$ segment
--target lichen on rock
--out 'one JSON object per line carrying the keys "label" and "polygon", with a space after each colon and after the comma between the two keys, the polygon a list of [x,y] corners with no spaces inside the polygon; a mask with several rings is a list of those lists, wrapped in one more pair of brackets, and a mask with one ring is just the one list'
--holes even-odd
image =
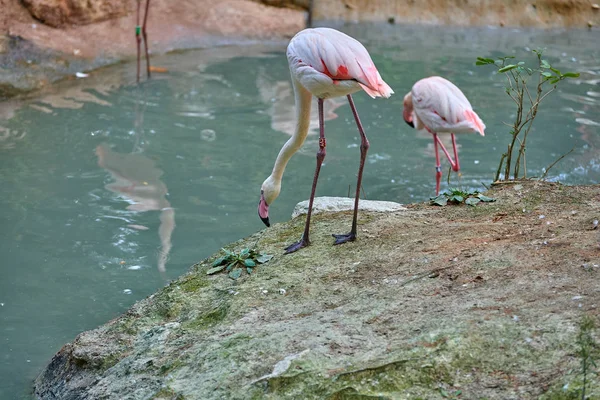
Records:
{"label": "lichen on rock", "polygon": [[351,211],[314,215],[311,246],[286,256],[281,250],[302,232],[303,217],[278,225],[227,246],[236,251],[256,244],[260,250],[276,256],[234,282],[225,274],[205,275],[216,255],[193,266],[189,273],[132,307],[126,314],[95,330],[84,333],[61,350],[35,382],[35,393],[39,399],[163,399],[333,399],[366,398],[400,399],[417,398],[558,399],[580,397],[583,385],[591,399],[600,394],[600,383],[596,374],[589,372],[583,384],[579,334],[583,318],[597,319],[598,292],[596,283],[599,237],[591,222],[600,212],[597,186],[570,187],[538,182],[528,182],[494,188],[489,194],[498,200],[494,203],[433,207],[426,204],[409,205],[408,210],[386,213],[359,212],[359,236],[355,242],[333,247],[330,233],[347,230]]}

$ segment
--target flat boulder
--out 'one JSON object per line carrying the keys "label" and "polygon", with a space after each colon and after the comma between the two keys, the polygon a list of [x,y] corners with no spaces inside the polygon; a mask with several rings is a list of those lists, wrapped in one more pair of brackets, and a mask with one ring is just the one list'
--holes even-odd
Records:
{"label": "flat boulder", "polygon": [[[314,199],[313,208],[313,214],[317,214],[323,212],[336,212],[353,210],[354,206],[354,199],[346,197],[328,197],[318,197]],[[362,200],[359,201],[359,210],[374,212],[392,212],[406,210],[404,206],[395,202],[386,201]],[[308,212],[308,200],[306,200],[298,203],[295,207],[292,214],[292,219]]]}

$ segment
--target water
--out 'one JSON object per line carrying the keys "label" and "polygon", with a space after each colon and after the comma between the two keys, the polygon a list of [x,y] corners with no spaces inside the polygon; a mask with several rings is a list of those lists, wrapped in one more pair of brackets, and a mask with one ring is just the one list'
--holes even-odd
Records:
{"label": "water", "polygon": [[[189,266],[231,242],[264,228],[256,213],[260,184],[269,174],[277,152],[293,130],[293,100],[283,44],[275,43],[170,54],[153,60],[170,71],[136,87],[133,83],[134,64],[121,65],[93,73],[87,78],[65,83],[33,100],[0,104],[0,182],[2,186],[0,244],[0,357],[0,399],[28,398],[32,381],[59,348],[82,331],[92,329],[125,311],[130,305],[188,270]],[[432,74],[444,75],[461,87],[487,125],[486,137],[471,135],[458,137],[463,178],[452,177],[452,186],[481,189],[491,181],[509,138],[503,122],[510,122],[515,109],[502,90],[504,82],[487,67],[474,67],[475,57],[511,54],[533,61],[529,48],[547,47],[546,58],[560,70],[582,72],[581,78],[567,81],[543,103],[526,151],[529,175],[540,175],[556,158],[573,148],[573,152],[551,170],[550,178],[571,184],[597,183],[600,179],[600,67],[597,31],[527,31],[484,29],[455,29],[352,25],[341,28],[365,43],[385,80],[397,91],[395,97],[373,100],[363,93],[354,98],[371,144],[364,179],[366,198],[404,202],[425,201],[434,191],[433,143],[430,136],[416,133],[402,121],[402,98],[416,80]],[[326,102],[328,150],[317,195],[345,196],[354,185],[359,156],[359,140],[349,107],[341,98]],[[280,197],[271,207],[272,222],[287,221],[295,203],[308,197],[313,174],[317,132],[316,119],[304,149],[292,159],[287,168]]]}

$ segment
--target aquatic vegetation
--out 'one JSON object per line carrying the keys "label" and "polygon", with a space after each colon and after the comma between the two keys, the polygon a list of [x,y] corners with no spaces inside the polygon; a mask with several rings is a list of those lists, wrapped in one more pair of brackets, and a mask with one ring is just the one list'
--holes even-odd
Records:
{"label": "aquatic vegetation", "polygon": [[[527,137],[531,129],[533,122],[537,115],[538,108],[542,100],[555,90],[559,82],[568,78],[580,77],[578,72],[567,72],[563,73],[550,65],[548,61],[542,58],[543,50],[533,50],[537,58],[537,66],[533,68],[527,67],[524,61],[513,62],[514,56],[500,57],[496,59],[480,57],[477,58],[476,65],[493,65],[499,74],[503,74],[507,80],[505,91],[514,102],[517,108],[515,118],[511,124],[504,123],[511,128],[509,133],[512,137],[506,152],[502,154],[494,181],[511,179],[511,167],[513,167],[512,179],[526,178],[526,162],[525,157]],[[529,89],[528,84],[530,79],[537,79],[537,84],[533,93]],[[518,141],[518,150],[513,166],[513,151]],[[556,162],[546,168],[545,175]],[[504,174],[500,176],[504,168]]]}

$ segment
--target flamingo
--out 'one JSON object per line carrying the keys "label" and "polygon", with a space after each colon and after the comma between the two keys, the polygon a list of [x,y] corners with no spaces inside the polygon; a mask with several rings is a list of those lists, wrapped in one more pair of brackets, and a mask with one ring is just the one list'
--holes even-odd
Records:
{"label": "flamingo", "polygon": [[271,175],[262,183],[258,208],[259,218],[269,227],[269,207],[280,193],[282,176],[288,162],[304,143],[309,129],[311,104],[313,94],[318,100],[319,126],[319,147],[304,232],[300,240],[286,247],[285,253],[291,253],[309,245],[309,228],[314,197],[321,166],[326,154],[326,141],[324,133],[324,121],[323,104],[325,99],[335,97],[346,96],[354,117],[361,138],[359,166],[351,231],[346,234],[334,234],[336,245],[355,240],[357,228],[357,215],[362,175],[369,142],[365,134],[352,98],[351,94],[363,90],[373,98],[378,97],[388,98],[394,92],[382,79],[367,51],[361,43],[346,34],[330,28],[315,28],[302,30],[292,38],[287,49],[287,56],[294,90],[297,122],[293,136],[282,147],[277,157]]}
{"label": "flamingo", "polygon": [[[478,115],[474,112],[470,103],[461,90],[451,82],[439,76],[433,76],[419,80],[414,84],[411,91],[405,95],[404,100],[403,118],[407,124],[418,130],[425,129],[433,135],[436,160],[436,195],[439,194],[441,177],[442,173],[438,148],[441,148],[451,165],[452,169],[456,172],[460,170],[456,141],[454,133],[478,133],[484,137],[485,125]],[[451,133],[454,156],[454,161],[439,138],[437,133]]]}

